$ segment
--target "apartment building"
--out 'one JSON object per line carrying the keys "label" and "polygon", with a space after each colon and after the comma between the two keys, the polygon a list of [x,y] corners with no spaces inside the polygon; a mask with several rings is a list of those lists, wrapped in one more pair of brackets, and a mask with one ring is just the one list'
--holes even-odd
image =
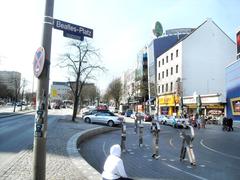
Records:
{"label": "apartment building", "polygon": [[196,96],[198,93],[201,97],[205,114],[212,113],[218,114],[225,111],[226,97],[225,86],[225,66],[232,62],[236,54],[236,49],[235,42],[226,35],[216,24],[212,19],[208,19],[188,35],[178,41],[175,45],[171,47],[158,57],[156,65],[157,73],[157,81],[156,85],[158,98],[157,99],[160,113],[163,114],[171,115],[178,112],[178,108],[180,96],[183,96],[183,101],[185,105],[185,110],[189,113],[194,113],[196,110]]}

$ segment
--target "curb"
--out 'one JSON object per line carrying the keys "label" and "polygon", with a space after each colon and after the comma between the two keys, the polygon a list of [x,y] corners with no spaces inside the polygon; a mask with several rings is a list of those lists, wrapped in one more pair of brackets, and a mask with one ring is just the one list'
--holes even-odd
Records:
{"label": "curb", "polygon": [[67,151],[70,158],[74,165],[81,170],[82,173],[84,178],[90,180],[102,179],[101,175],[98,171],[88,164],[86,160],[83,158],[79,152],[80,149],[77,149],[78,145],[84,140],[97,135],[100,134],[112,131],[117,130],[116,128],[106,127],[98,127],[96,128],[85,130],[79,133],[77,133],[70,138],[67,143]]}
{"label": "curb", "polygon": [[9,117],[22,115],[30,113],[35,112],[35,110],[30,110],[32,111],[27,111],[23,112],[25,111],[19,112],[14,112],[16,113],[11,112],[7,113],[4,113],[4,115],[0,116],[0,119],[3,118]]}

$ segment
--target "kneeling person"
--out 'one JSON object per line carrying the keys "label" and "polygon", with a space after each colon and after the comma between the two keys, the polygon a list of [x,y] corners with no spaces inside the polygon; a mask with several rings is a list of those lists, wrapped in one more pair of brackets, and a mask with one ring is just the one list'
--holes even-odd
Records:
{"label": "kneeling person", "polygon": [[121,154],[121,148],[119,144],[114,144],[110,149],[110,154],[107,158],[104,165],[104,170],[102,174],[102,176],[103,180],[132,180],[129,178],[127,178],[127,175],[125,171],[122,159],[120,158]]}

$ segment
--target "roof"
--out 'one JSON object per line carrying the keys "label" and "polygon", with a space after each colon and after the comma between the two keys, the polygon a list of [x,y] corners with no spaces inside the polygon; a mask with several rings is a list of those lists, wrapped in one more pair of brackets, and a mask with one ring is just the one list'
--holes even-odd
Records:
{"label": "roof", "polygon": [[181,42],[186,39],[190,36],[195,32],[206,23],[210,21],[221,31],[235,44],[236,44],[222,29],[210,18],[209,18],[206,20],[201,24],[194,30],[189,34],[186,36],[179,40],[180,41],[175,44],[175,45],[179,43],[180,42]]}

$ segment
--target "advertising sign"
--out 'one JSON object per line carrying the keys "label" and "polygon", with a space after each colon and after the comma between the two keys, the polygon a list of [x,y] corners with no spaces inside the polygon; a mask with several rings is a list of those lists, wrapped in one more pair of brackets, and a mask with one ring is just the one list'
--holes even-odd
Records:
{"label": "advertising sign", "polygon": [[237,41],[237,59],[239,59],[240,57],[240,30],[239,30],[236,35]]}

